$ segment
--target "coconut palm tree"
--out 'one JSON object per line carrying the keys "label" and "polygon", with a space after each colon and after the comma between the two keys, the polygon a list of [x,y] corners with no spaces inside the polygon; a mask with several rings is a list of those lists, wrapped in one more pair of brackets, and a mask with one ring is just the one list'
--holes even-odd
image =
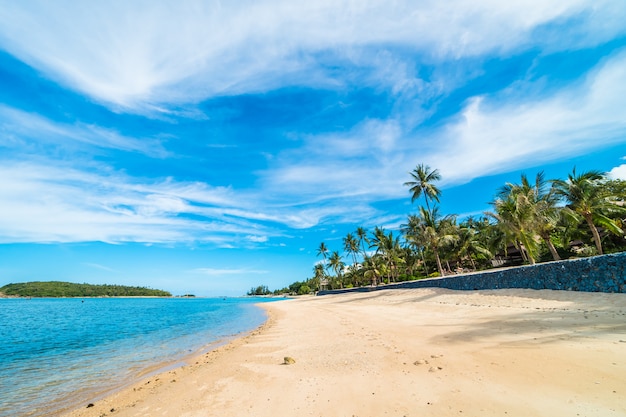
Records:
{"label": "coconut palm tree", "polygon": [[554,260],[561,260],[552,241],[551,236],[556,229],[559,218],[560,211],[557,206],[558,198],[552,189],[548,189],[548,183],[545,179],[543,172],[539,172],[536,176],[534,184],[530,182],[525,174],[521,174],[521,184],[508,183],[500,189],[498,196],[501,202],[494,204],[500,209],[499,213],[504,221],[509,222],[509,226],[519,241],[523,242],[529,262],[533,263],[538,253],[539,248],[537,238],[541,238],[548,248]]}
{"label": "coconut palm tree", "polygon": [[480,240],[479,232],[472,226],[473,222],[471,219],[458,226],[458,240],[456,243],[455,247],[457,255],[461,260],[465,259],[469,259],[470,262],[474,271],[477,269],[475,261],[475,258],[482,256],[488,259],[492,259],[493,255],[483,244]]}
{"label": "coconut palm tree", "polygon": [[415,239],[433,251],[437,264],[438,270],[441,276],[445,275],[440,256],[441,251],[445,246],[454,242],[459,238],[454,233],[453,227],[456,222],[455,217],[448,215],[444,217],[440,215],[437,207],[433,207],[432,211],[420,206],[420,214],[419,231]]}
{"label": "coconut palm tree", "polygon": [[[407,223],[401,225],[401,230],[404,235],[404,239],[408,245],[408,249],[421,259],[424,269],[425,275],[428,275],[428,269],[426,263],[424,254],[425,250],[424,243],[421,239],[421,234],[420,234],[422,223],[421,217],[417,215],[409,215]],[[417,260],[416,262],[410,263],[411,266],[417,264]],[[411,275],[413,274],[413,270],[411,268]]]}
{"label": "coconut palm tree", "polygon": [[329,258],[329,267],[334,270],[338,281],[341,288],[343,288],[342,272],[345,266],[341,256],[338,251],[333,251]]}
{"label": "coconut palm tree", "polygon": [[357,260],[356,256],[359,251],[359,246],[358,242],[355,238],[352,233],[348,233],[343,240],[344,249],[348,254],[352,256],[353,262],[353,269],[356,268]]}
{"label": "coconut palm tree", "polygon": [[369,241],[367,235],[367,231],[366,229],[362,227],[358,227],[355,232],[359,247],[361,248],[363,260],[365,260],[367,253],[365,245],[368,244],[369,246]]}
{"label": "coconut palm tree", "polygon": [[314,286],[315,288],[316,286],[318,290],[324,289],[321,287],[325,286],[326,282],[326,277],[325,270],[323,265],[318,263],[314,267],[313,272],[314,270],[314,276],[313,280]]}
{"label": "coconut palm tree", "polygon": [[552,180],[552,186],[554,192],[565,200],[566,204],[565,213],[585,221],[591,232],[598,254],[603,254],[601,238],[598,228],[598,225],[615,234],[623,235],[623,231],[610,216],[626,212],[625,208],[615,203],[613,196],[607,194],[601,183],[604,178],[604,174],[594,170],[577,174],[575,167],[567,180]]}
{"label": "coconut palm tree", "polygon": [[539,248],[534,229],[533,219],[533,213],[528,204],[520,200],[525,200],[525,196],[518,194],[501,190],[498,197],[495,201],[491,203],[495,208],[495,212],[486,212],[486,214],[496,220],[499,227],[503,233],[507,242],[512,242],[520,251],[524,260],[531,264],[535,264],[535,260],[538,254]]}
{"label": "coconut palm tree", "polygon": [[328,249],[324,242],[321,242],[318,248],[317,252],[317,256],[322,256],[324,264],[326,264],[326,262],[329,250]]}
{"label": "coconut palm tree", "polygon": [[421,196],[423,195],[426,203],[427,208],[430,212],[429,200],[439,202],[439,197],[441,193],[440,189],[432,183],[441,179],[440,173],[437,169],[433,170],[427,165],[419,164],[413,171],[409,173],[413,179],[413,181],[404,182],[404,185],[410,187],[409,191],[412,193],[412,203]]}

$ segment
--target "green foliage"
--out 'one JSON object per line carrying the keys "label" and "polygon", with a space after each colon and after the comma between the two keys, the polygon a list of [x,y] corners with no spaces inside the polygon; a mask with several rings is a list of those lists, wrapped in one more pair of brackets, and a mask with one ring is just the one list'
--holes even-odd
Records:
{"label": "green foliage", "polygon": [[247,293],[248,296],[262,296],[272,294],[268,287],[264,285],[259,285],[261,286],[254,287],[249,291]]}
{"label": "green foliage", "polygon": [[310,287],[306,285],[302,285],[298,290],[298,294],[301,295],[306,295],[311,293],[311,291]]}
{"label": "green foliage", "polygon": [[137,287],[117,285],[95,285],[83,283],[83,284],[55,281],[36,281],[33,282],[10,284],[0,288],[0,292],[8,296],[33,297],[111,297],[134,296],[147,296],[170,297],[170,292],[142,287]]}
{"label": "green foliage", "polygon": [[343,252],[334,251],[322,241],[316,253],[323,258],[313,269],[314,276],[304,282],[295,282],[282,291],[294,294],[304,293],[302,286],[306,285],[314,290],[348,288],[436,277],[500,267],[594,255],[626,251],[626,181],[607,179],[604,174],[596,171],[579,174],[574,170],[565,180],[547,180],[540,171],[533,180],[522,173],[520,183],[507,183],[498,190],[492,205],[494,210],[476,218],[469,216],[459,223],[456,215],[442,215],[438,205],[441,192],[435,183],[441,179],[440,172],[420,163],[410,174],[412,180],[403,184],[409,187],[413,202],[423,197],[426,207],[419,207],[416,214],[409,215],[406,224],[401,225],[400,233],[376,226],[370,234],[362,226],[343,237]]}

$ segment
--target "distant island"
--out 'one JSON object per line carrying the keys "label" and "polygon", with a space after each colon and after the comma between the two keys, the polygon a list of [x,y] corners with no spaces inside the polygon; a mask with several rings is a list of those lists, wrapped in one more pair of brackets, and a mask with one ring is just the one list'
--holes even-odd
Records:
{"label": "distant island", "polygon": [[161,297],[170,297],[173,295],[166,291],[142,287],[138,287],[117,285],[94,285],[85,283],[81,284],[67,282],[53,281],[44,282],[38,281],[31,282],[10,284],[0,287],[0,296],[13,297],[136,297],[140,296]]}

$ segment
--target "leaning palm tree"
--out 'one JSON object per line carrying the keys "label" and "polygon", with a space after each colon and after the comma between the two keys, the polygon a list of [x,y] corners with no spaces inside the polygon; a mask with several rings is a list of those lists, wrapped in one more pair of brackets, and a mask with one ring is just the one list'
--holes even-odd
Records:
{"label": "leaning palm tree", "polygon": [[604,254],[598,226],[602,227],[612,233],[622,235],[623,231],[613,219],[608,216],[626,212],[625,208],[615,203],[613,196],[607,195],[601,184],[605,175],[598,171],[589,171],[577,175],[575,167],[567,180],[552,180],[553,191],[565,200],[566,204],[565,213],[577,218],[582,218],[587,224],[592,234],[598,255]]}
{"label": "leaning palm tree", "polygon": [[421,196],[423,195],[426,203],[427,208],[430,212],[429,200],[439,202],[439,197],[441,193],[440,189],[432,183],[441,179],[441,175],[437,169],[431,171],[431,168],[427,165],[419,164],[413,171],[409,173],[413,179],[413,181],[404,182],[404,185],[410,187],[409,191],[412,193],[412,203]]}

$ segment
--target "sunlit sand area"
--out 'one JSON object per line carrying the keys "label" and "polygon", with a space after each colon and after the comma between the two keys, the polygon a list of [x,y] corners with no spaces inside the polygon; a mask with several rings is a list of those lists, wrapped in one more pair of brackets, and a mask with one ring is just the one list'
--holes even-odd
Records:
{"label": "sunlit sand area", "polygon": [[117,393],[74,411],[69,416],[312,416],[621,416],[626,415],[626,295],[543,290],[502,290],[463,292],[440,289],[408,289],[302,298],[265,304],[270,318],[264,326],[251,334],[192,360],[186,366],[147,378]]}

